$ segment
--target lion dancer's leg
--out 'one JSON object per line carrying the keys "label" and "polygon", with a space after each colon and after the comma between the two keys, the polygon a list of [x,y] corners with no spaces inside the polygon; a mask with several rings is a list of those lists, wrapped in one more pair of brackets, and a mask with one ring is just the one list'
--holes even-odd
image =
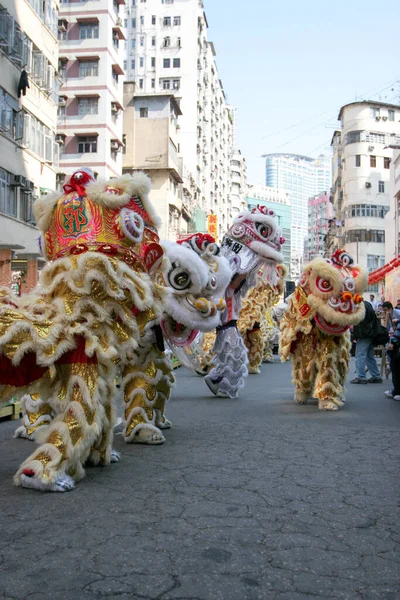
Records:
{"label": "lion dancer's leg", "polygon": [[321,339],[317,351],[317,375],[314,390],[314,397],[319,400],[319,410],[337,410],[343,405],[344,387],[344,381],[348,366],[347,350],[346,346],[339,337],[321,335]]}
{"label": "lion dancer's leg", "polygon": [[249,373],[254,374],[260,374],[260,366],[262,362],[263,358],[264,344],[264,336],[260,324],[256,323],[251,331],[247,331],[244,340],[246,346],[248,351]]}
{"label": "lion dancer's leg", "polygon": [[[105,408],[101,401],[101,392],[104,387],[96,359],[82,359],[82,351],[67,352],[56,366],[57,376],[54,386],[55,392],[48,402],[57,416],[43,436],[43,442],[20,467],[14,478],[15,484],[44,491],[68,491],[74,487],[74,480],[80,480],[84,475],[83,465],[88,457],[91,449],[102,436]],[[80,356],[82,362],[76,362]]]}
{"label": "lion dancer's leg", "polygon": [[37,433],[40,429],[47,426],[51,423],[52,417],[52,411],[50,406],[47,401],[44,401],[39,394],[26,394],[21,399],[22,423],[16,430],[14,434],[14,438],[23,438],[31,440],[34,440]]}
{"label": "lion dancer's leg", "polygon": [[125,419],[124,438],[127,443],[161,444],[166,440],[160,429],[170,428],[171,424],[164,416],[165,404],[169,396],[174,380],[172,373],[172,366],[166,355],[153,344],[151,347],[141,351],[135,364],[129,363],[122,372],[125,407]]}
{"label": "lion dancer's leg", "polygon": [[213,360],[213,369],[205,378],[206,383],[210,389],[216,396],[234,398],[238,396],[239,391],[244,385],[244,379],[248,373],[248,365],[247,350],[242,337],[237,328],[235,320],[227,324],[229,325],[218,328],[215,343],[213,350],[215,356]]}
{"label": "lion dancer's leg", "polygon": [[272,363],[274,362],[273,355],[273,339],[272,335],[271,328],[268,327],[265,335],[264,338],[263,358],[263,362],[268,363]]}
{"label": "lion dancer's leg", "polygon": [[309,397],[312,391],[314,384],[316,368],[315,357],[315,352],[313,340],[313,335],[304,336],[301,332],[298,336],[294,346],[294,350],[290,357],[292,362],[292,378],[295,389],[295,393],[294,398],[297,403],[302,404],[306,404]]}

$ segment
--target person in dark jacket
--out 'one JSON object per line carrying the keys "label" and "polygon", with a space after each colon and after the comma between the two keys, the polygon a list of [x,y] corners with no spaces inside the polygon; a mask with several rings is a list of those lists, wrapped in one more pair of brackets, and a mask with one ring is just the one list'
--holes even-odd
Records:
{"label": "person in dark jacket", "polygon": [[[382,379],[380,373],[374,354],[374,338],[377,334],[379,330],[379,322],[372,306],[369,302],[364,301],[366,311],[364,320],[353,328],[353,338],[356,342],[356,353],[355,351],[356,363],[357,377],[350,382],[353,384],[382,383]],[[368,379],[366,378],[366,366],[372,376]]]}
{"label": "person in dark jacket", "polygon": [[392,375],[393,391],[384,392],[386,396],[392,398],[397,401],[400,401],[400,321],[397,321],[397,325],[390,339],[389,343],[387,347],[387,352],[390,359],[391,371]]}

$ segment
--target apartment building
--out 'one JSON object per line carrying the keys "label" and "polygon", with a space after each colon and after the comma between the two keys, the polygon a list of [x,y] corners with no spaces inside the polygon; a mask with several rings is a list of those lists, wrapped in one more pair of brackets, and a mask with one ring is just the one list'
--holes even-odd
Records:
{"label": "apartment building", "polygon": [[144,2],[133,2],[127,9],[125,20],[127,36],[125,62],[127,80],[136,82],[136,96],[147,96],[168,92],[173,93],[183,114],[179,117],[180,137],[178,153],[184,159],[184,172],[188,172],[188,180],[194,182],[193,199],[195,203],[196,225],[204,227],[204,217],[210,213],[217,215],[218,225],[218,237],[222,237],[231,218],[230,179],[233,122],[217,70],[214,45],[207,38],[207,21],[202,0],[148,0]]}
{"label": "apartment building", "polygon": [[174,95],[168,91],[147,95],[135,95],[135,83],[127,81],[124,85],[124,135],[123,172],[132,174],[136,170],[142,170],[148,173],[152,180],[151,200],[163,222],[160,231],[161,239],[175,240],[189,231],[192,216],[192,196],[190,180],[184,179],[182,159],[178,153],[180,128],[179,119],[182,114],[180,107]]}
{"label": "apartment building", "polygon": [[62,2],[58,19],[59,38],[60,42],[59,71],[63,81],[59,94],[58,107],[57,138],[61,150],[58,177],[58,188],[62,185],[66,177],[79,167],[92,167],[96,174],[106,178],[121,176],[122,171],[123,123],[123,60],[125,36],[123,26],[125,0],[88,0],[84,2],[68,0]]}
{"label": "apartment building", "polygon": [[265,155],[266,163],[266,186],[287,190],[291,194],[292,212],[291,249],[291,270],[293,279],[299,277],[304,260],[304,242],[308,235],[308,199],[312,196],[331,188],[331,169],[330,160],[322,155],[317,158],[313,158],[301,155],[276,153]]}
{"label": "apartment building", "polygon": [[288,279],[291,279],[291,243],[292,221],[292,211],[291,196],[289,192],[281,189],[258,185],[249,185],[246,197],[247,207],[251,210],[259,205],[267,207],[274,211],[283,235],[285,242],[282,247],[282,251],[284,258],[284,263],[289,270]]}
{"label": "apartment building", "polygon": [[246,161],[240,150],[236,149],[232,150],[230,165],[230,181],[231,185],[230,190],[230,216],[231,219],[239,212],[246,209],[247,177],[247,170]]}
{"label": "apartment building", "polygon": [[36,197],[55,188],[58,146],[55,142],[58,89],[57,69],[58,59],[57,20],[58,0],[2,0],[0,7],[0,242],[0,284],[10,285],[11,281],[17,294],[36,286],[39,255],[37,243],[38,232],[32,212],[32,203]]}
{"label": "apartment building", "polygon": [[[393,146],[400,142],[400,106],[372,101],[361,101],[348,104],[340,109],[338,118],[342,127],[334,133],[331,144],[333,149],[333,178],[332,197],[335,213],[335,224],[329,233],[330,247],[344,246],[364,268],[371,272],[385,264],[387,233],[390,221],[387,217],[393,197],[391,188],[390,169],[393,156]],[[380,292],[379,284],[373,284],[368,291]]]}

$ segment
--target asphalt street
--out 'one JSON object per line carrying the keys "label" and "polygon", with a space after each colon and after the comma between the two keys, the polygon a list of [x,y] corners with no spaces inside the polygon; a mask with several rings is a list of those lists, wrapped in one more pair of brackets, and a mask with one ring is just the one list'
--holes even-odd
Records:
{"label": "asphalt street", "polygon": [[239,400],[213,398],[202,379],[181,368],[177,372],[177,386],[167,414],[175,426],[166,433],[167,443],[159,447],[125,445],[120,434],[116,436],[115,447],[122,452],[122,462],[105,468],[89,468],[85,479],[73,491],[63,494],[46,494],[12,487],[12,474],[32,449],[32,442],[11,439],[18,422],[0,422],[0,598],[39,600],[149,599],[154,600],[295,600],[316,599],[399,600],[400,596],[400,403],[383,397],[390,384],[348,385],[347,404],[337,413],[319,412],[316,403],[304,406],[294,404],[289,364],[263,365],[261,375],[251,375]]}

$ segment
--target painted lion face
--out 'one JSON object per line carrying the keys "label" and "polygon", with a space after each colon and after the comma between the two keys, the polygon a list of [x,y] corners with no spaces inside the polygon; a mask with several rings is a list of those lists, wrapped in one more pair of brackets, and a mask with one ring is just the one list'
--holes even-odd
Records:
{"label": "painted lion face", "polygon": [[251,271],[261,259],[265,262],[271,262],[275,264],[283,263],[283,256],[281,252],[281,247],[285,240],[282,235],[273,211],[264,206],[248,211],[241,212],[237,215],[227,233],[224,237],[221,247],[222,252],[231,262],[236,273],[243,273]]}
{"label": "painted lion face", "polygon": [[225,308],[224,294],[232,276],[228,261],[222,257],[218,256],[219,248],[216,244],[206,245],[197,251],[188,243],[181,244],[170,242],[163,242],[163,246],[168,262],[168,267],[164,277],[171,296],[161,322],[161,326],[166,337],[176,346],[184,346],[190,344],[197,335],[199,331],[204,332],[211,331],[220,324],[221,313]]}
{"label": "painted lion face", "polygon": [[[317,258],[304,267],[300,280],[300,284],[295,292],[295,300],[299,306],[300,314],[305,318],[314,319],[318,327],[326,333],[333,335],[339,335],[348,330],[350,326],[357,324],[364,318],[365,312],[362,296],[367,286],[367,275],[360,267],[354,266],[352,257],[343,250],[337,250],[330,259]],[[303,303],[301,296],[305,296]]]}

